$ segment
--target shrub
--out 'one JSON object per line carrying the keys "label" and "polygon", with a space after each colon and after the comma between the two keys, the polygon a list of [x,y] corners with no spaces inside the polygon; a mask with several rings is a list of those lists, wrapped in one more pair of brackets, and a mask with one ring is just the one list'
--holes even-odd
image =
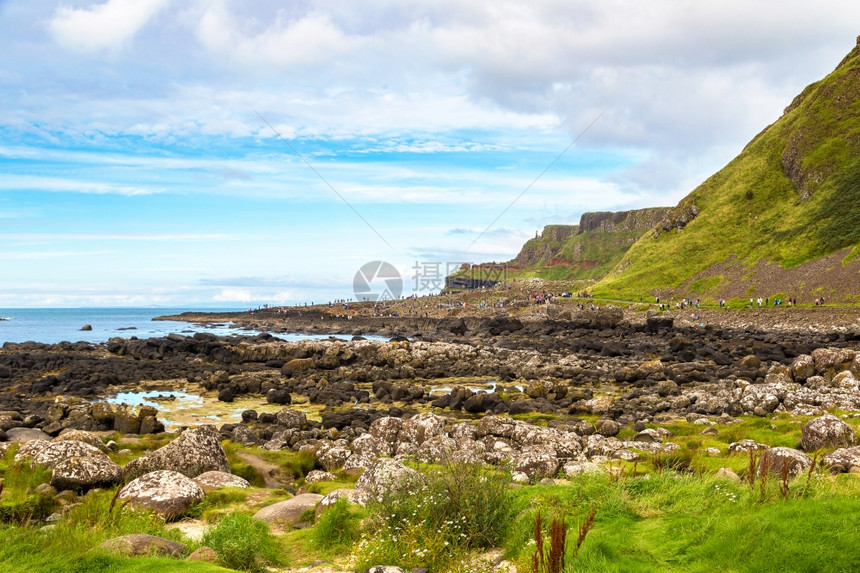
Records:
{"label": "shrub", "polygon": [[312,533],[312,541],[319,546],[329,548],[337,548],[351,545],[359,540],[360,534],[360,516],[351,509],[347,500],[342,498],[337,500],[335,504],[322,513]]}
{"label": "shrub", "polygon": [[359,543],[354,555],[356,568],[360,570],[382,562],[406,568],[426,567],[433,571],[451,569],[454,563],[475,549],[499,545],[513,514],[513,505],[506,481],[499,474],[489,472],[479,466],[463,464],[450,464],[426,473],[424,485],[417,490],[396,492],[369,506],[372,525]]}
{"label": "shrub", "polygon": [[234,512],[224,516],[213,529],[209,530],[202,539],[202,544],[210,547],[217,552],[222,563],[229,568],[255,572],[264,571],[267,564],[277,565],[280,561],[275,540],[270,533],[267,525],[251,516],[243,513]]}

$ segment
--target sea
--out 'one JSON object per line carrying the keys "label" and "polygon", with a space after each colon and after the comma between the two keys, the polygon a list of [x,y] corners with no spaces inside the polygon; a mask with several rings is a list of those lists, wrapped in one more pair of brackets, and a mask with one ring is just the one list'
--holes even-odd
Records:
{"label": "sea", "polygon": [[[185,322],[152,320],[155,316],[175,315],[184,312],[241,312],[246,309],[157,308],[48,308],[0,309],[0,345],[7,342],[20,343],[29,341],[52,344],[64,341],[75,342],[103,343],[114,337],[141,338],[161,337],[174,333],[190,336],[197,332],[205,332],[220,336],[255,335],[259,331],[231,328],[231,323],[220,323],[213,325],[197,325]],[[329,335],[278,334],[273,335],[284,340],[320,339]],[[90,325],[92,330],[80,330],[85,325]]]}

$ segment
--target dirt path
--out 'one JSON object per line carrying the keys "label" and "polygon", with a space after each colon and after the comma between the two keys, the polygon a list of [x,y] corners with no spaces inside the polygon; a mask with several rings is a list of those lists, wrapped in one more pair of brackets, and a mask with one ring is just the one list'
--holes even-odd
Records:
{"label": "dirt path", "polygon": [[253,467],[263,476],[266,488],[273,489],[278,489],[282,488],[284,484],[275,477],[279,475],[281,469],[278,465],[268,462],[257,456],[246,452],[236,452],[238,457]]}

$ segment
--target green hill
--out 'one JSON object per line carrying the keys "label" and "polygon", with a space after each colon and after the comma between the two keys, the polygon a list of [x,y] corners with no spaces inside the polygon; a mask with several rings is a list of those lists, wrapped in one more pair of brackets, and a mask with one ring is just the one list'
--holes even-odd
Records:
{"label": "green hill", "polygon": [[781,118],[756,136],[736,158],[679,202],[654,229],[643,236],[627,251],[619,264],[592,289],[597,295],[635,297],[648,293],[730,298],[783,296],[800,298],[804,303],[820,296],[833,300],[851,301],[860,289],[860,184],[860,48],[858,44],[828,77],[807,87],[785,110]]}
{"label": "green hill", "polygon": [[539,236],[526,242],[515,259],[507,263],[514,276],[533,276],[548,279],[585,280],[602,278],[621,261],[625,253],[645,231],[649,230],[665,216],[669,208],[650,208],[630,211],[585,213],[581,216],[580,225],[547,225]]}

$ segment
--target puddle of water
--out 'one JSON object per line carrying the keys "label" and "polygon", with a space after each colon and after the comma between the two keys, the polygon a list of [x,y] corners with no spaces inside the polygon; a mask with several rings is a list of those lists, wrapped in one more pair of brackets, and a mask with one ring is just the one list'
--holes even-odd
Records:
{"label": "puddle of water", "polygon": [[118,404],[126,404],[133,407],[142,406],[150,406],[161,409],[168,405],[172,409],[182,409],[194,406],[202,406],[204,401],[201,396],[191,394],[181,391],[166,391],[154,390],[147,391],[121,392],[112,397],[106,399],[107,403]]}
{"label": "puddle of water", "polygon": [[[487,381],[486,383],[481,385],[469,384],[460,385],[475,393],[491,393],[495,391],[498,384],[496,381]],[[452,386],[443,386],[441,387],[435,387],[430,390],[428,396],[439,396],[449,394],[452,390]]]}

